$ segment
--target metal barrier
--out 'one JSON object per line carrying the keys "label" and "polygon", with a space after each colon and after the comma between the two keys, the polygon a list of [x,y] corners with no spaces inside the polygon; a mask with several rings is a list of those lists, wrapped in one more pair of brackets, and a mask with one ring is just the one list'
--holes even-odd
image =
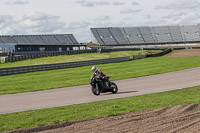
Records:
{"label": "metal barrier", "polygon": [[85,53],[96,53],[97,51],[97,49],[93,49],[89,50],[82,50],[74,51],[58,52],[31,52],[33,53],[26,52],[22,53],[18,52],[19,53],[14,53],[14,55],[18,55],[20,56],[16,56],[6,57],[5,59],[5,63],[9,62],[13,62],[25,60],[30,59],[44,57],[51,56],[66,55],[78,54]]}
{"label": "metal barrier", "polygon": [[101,53],[108,52],[113,52],[122,51],[126,51],[139,50],[157,50],[159,49],[151,48],[143,48],[137,47],[139,48],[123,48],[109,49],[101,49],[100,51]]}
{"label": "metal barrier", "polygon": [[18,67],[2,68],[0,68],[0,76],[9,75],[24,73],[40,71],[53,70],[58,69],[71,68],[85,66],[92,65],[103,64],[110,63],[114,63],[128,61],[130,60],[130,56],[125,56],[127,57],[110,58],[104,59],[93,60],[83,61],[74,62],[60,63],[53,64],[37,65],[28,66]]}
{"label": "metal barrier", "polygon": [[155,57],[162,56],[171,52],[172,52],[172,49],[167,49],[163,51],[155,54],[139,55],[133,55],[133,60],[138,59],[140,59],[150,57]]}
{"label": "metal barrier", "polygon": [[146,55],[134,55],[133,58],[133,60],[145,58],[148,56]]}
{"label": "metal barrier", "polygon": [[172,52],[172,49],[167,49],[159,53],[153,54],[147,54],[147,57],[155,57],[162,56],[171,52]]}

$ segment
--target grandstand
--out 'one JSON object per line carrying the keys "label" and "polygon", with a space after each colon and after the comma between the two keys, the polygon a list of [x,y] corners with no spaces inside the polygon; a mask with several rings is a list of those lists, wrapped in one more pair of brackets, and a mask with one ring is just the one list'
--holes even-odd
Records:
{"label": "grandstand", "polygon": [[97,28],[91,28],[91,31],[94,38],[93,42],[97,43],[100,46],[134,46],[139,45],[137,46],[146,45],[157,45],[178,44],[200,44],[200,25],[183,25],[181,26],[153,26],[127,27],[117,27]]}
{"label": "grandstand", "polygon": [[81,46],[72,34],[52,34],[50,35],[14,35],[0,36],[0,53],[5,52],[22,52],[41,51],[65,51],[74,50],[85,49],[86,46],[82,45]]}

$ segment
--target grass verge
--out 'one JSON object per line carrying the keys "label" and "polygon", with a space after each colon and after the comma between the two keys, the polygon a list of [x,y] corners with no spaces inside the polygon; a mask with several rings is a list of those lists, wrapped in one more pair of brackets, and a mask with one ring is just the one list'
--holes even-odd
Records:
{"label": "grass verge", "polygon": [[[83,66],[85,67],[72,68],[47,71],[35,72],[30,73],[13,75],[5,76],[0,76],[0,95],[4,94],[17,93],[34,91],[50,89],[57,88],[72,86],[79,85],[88,84],[91,73],[91,66]],[[200,56],[195,57],[172,58],[163,57],[148,58],[137,60],[130,61],[118,63],[114,63],[98,65],[98,68],[102,69],[105,74],[111,76],[111,80],[117,80],[130,78],[149,75],[168,72],[173,71],[196,67],[200,67]]]}
{"label": "grass verge", "polygon": [[0,65],[4,64],[5,62],[3,58],[4,57],[0,57]]}
{"label": "grass verge", "polygon": [[37,58],[33,59],[26,60],[15,62],[11,62],[3,64],[0,64],[0,68],[14,67],[21,66],[35,65],[46,64],[58,63],[71,62],[77,61],[90,60],[98,59],[109,58],[120,57],[132,55],[143,54],[151,54],[160,52],[160,50],[146,50],[142,51],[121,51],[117,52],[101,53],[85,53],[83,54],[67,55],[53,56]]}
{"label": "grass verge", "polygon": [[26,128],[33,127],[38,125],[51,124],[59,122],[85,119],[99,117],[116,115],[128,112],[132,112],[138,110],[151,109],[171,106],[185,104],[200,103],[200,86],[193,87],[184,89],[165,92],[145,95],[138,96],[111,100],[81,104],[59,107],[29,111],[0,115],[0,131],[5,131],[13,129]]}

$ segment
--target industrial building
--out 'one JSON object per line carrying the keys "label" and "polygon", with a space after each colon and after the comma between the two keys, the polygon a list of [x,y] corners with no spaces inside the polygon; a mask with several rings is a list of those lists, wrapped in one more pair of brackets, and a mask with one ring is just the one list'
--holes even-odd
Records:
{"label": "industrial building", "polygon": [[65,51],[76,50],[85,49],[86,46],[79,44],[78,42],[72,34],[52,34],[48,35],[14,35],[0,36],[0,53],[9,52],[26,52],[45,51]]}

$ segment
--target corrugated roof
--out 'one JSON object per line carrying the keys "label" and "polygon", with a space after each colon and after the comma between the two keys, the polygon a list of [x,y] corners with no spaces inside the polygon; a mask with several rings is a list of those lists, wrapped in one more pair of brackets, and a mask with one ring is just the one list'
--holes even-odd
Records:
{"label": "corrugated roof", "polygon": [[78,42],[72,34],[48,34],[46,35],[1,35],[0,38],[0,43],[3,44],[10,44],[27,45],[76,45],[80,44]]}

